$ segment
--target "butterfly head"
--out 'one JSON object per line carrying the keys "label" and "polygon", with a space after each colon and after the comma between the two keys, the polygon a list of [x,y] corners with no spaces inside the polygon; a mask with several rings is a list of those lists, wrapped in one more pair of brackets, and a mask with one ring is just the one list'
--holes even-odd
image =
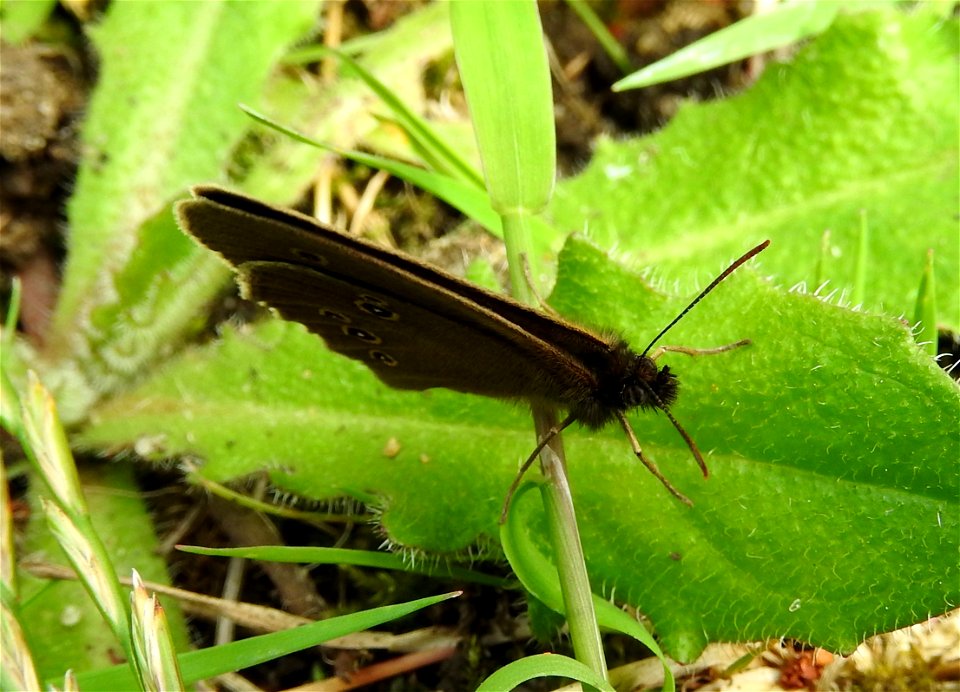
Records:
{"label": "butterfly head", "polygon": [[651,409],[666,409],[677,399],[679,384],[676,376],[667,366],[659,367],[653,359],[646,355],[637,354],[621,338],[613,338],[610,343],[610,351],[593,370],[597,381],[589,396],[581,399],[570,409],[576,419],[586,426],[597,429],[604,426],[624,412],[636,408]]}
{"label": "butterfly head", "polygon": [[671,372],[668,366],[658,367],[654,360],[647,356],[630,353],[633,359],[622,381],[622,410],[632,409],[637,407],[666,409],[676,400],[679,386],[677,376]]}

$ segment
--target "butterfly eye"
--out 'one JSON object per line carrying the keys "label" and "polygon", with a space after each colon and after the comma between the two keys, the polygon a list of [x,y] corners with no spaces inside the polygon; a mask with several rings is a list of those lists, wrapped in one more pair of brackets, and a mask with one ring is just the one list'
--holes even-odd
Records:
{"label": "butterfly eye", "polygon": [[371,296],[365,295],[361,295],[359,299],[354,304],[362,311],[383,320],[394,321],[399,320],[399,315],[389,307],[387,303],[381,299]]}
{"label": "butterfly eye", "polygon": [[384,365],[391,367],[398,365],[398,361],[387,353],[376,350],[372,350],[368,353],[372,359]]}
{"label": "butterfly eye", "polygon": [[342,328],[343,333],[350,336],[371,344],[381,344],[381,339],[374,334],[361,328],[344,325]]}
{"label": "butterfly eye", "polygon": [[302,260],[325,267],[329,264],[327,258],[319,254],[297,248],[290,248],[293,255]]}
{"label": "butterfly eye", "polygon": [[347,316],[341,313],[328,309],[324,309],[319,312],[321,317],[328,319],[332,321],[347,324],[351,323],[351,319]]}

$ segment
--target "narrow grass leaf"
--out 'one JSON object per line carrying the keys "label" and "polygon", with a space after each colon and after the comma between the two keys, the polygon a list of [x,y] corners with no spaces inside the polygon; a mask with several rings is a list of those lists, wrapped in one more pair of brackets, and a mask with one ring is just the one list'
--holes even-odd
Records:
{"label": "narrow grass leaf", "polygon": [[840,7],[837,2],[794,2],[777,5],[769,12],[753,15],[691,44],[615,83],[612,91],[624,91],[682,78],[793,43],[821,32],[832,22]]}
{"label": "narrow grass leaf", "polygon": [[389,172],[399,178],[417,186],[444,201],[479,223],[495,236],[502,236],[502,224],[500,218],[490,205],[489,200],[483,189],[441,173],[431,171],[396,160],[355,150],[342,148],[320,142],[279,123],[248,107],[240,107],[255,120],[291,138],[314,147],[329,151],[364,165]]}
{"label": "narrow grass leaf", "polygon": [[587,666],[572,658],[556,654],[541,654],[523,658],[512,662],[500,668],[477,687],[477,692],[501,692],[514,689],[528,681],[545,677],[561,677],[578,681],[593,688],[607,692],[615,692],[608,681]]}
{"label": "narrow grass leaf", "polygon": [[[184,683],[188,684],[245,668],[314,646],[329,640],[399,619],[414,612],[457,596],[459,591],[394,605],[381,607],[317,622],[292,629],[249,638],[213,648],[181,654],[178,658]],[[118,666],[108,670],[81,674],[77,676],[83,689],[112,690],[130,689],[133,679],[128,667]]]}

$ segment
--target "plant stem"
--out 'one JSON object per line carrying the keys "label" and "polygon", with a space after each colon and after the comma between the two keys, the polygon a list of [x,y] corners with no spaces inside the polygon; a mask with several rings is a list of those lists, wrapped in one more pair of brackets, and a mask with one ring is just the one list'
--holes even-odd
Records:
{"label": "plant stem", "polygon": [[[575,512],[567,476],[562,437],[558,434],[553,437],[544,448],[540,456],[542,469],[547,482],[541,486],[541,493],[547,517],[569,629],[576,659],[587,665],[602,676],[607,677],[607,670],[581,543],[576,522]],[[555,411],[533,406],[533,415],[538,436],[543,436],[558,423]]]}

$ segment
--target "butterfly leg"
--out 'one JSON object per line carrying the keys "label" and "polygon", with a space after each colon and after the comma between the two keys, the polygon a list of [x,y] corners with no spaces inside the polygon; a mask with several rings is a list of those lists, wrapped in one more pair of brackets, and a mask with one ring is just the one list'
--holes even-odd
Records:
{"label": "butterfly leg", "polygon": [[572,415],[570,415],[557,426],[550,428],[542,437],[537,445],[518,471],[507,493],[502,509],[500,517],[500,524],[504,523],[506,519],[512,499],[521,482],[523,477],[545,446],[563,430],[573,423],[577,419]]}
{"label": "butterfly leg", "polygon": [[545,300],[539,293],[533,278],[528,259],[524,252],[520,255],[524,278],[527,285],[541,309],[552,317],[559,318],[560,316]]}
{"label": "butterfly leg", "polygon": [[645,466],[661,483],[667,490],[679,500],[685,504],[692,507],[693,502],[673,486],[660,471],[656,464],[647,458],[643,453],[637,438],[625,415],[621,413],[617,416],[629,440],[632,450],[637,457]]}
{"label": "butterfly leg", "polygon": [[650,352],[649,357],[655,361],[666,352],[677,352],[692,356],[713,355],[733,350],[751,344],[751,340],[744,339],[739,341],[710,349],[697,349],[689,347],[665,345],[657,347]]}

